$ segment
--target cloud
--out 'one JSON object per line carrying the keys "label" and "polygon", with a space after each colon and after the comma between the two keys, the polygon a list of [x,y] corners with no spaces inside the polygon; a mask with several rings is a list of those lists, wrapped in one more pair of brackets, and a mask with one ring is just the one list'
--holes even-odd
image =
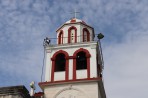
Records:
{"label": "cloud", "polygon": [[107,46],[106,45],[104,49],[105,69],[105,73],[104,77],[105,83],[106,90],[108,97],[113,97],[118,98],[116,97],[125,98],[130,98],[147,97],[146,91],[148,86],[146,82],[147,81],[146,76],[148,75],[147,68],[148,61],[147,60],[148,54],[147,49],[148,51],[147,41],[148,43],[148,29],[146,32],[143,28],[136,31],[132,30],[134,31],[127,32],[126,36],[124,38],[122,43],[115,44],[111,44]]}
{"label": "cloud", "polygon": [[52,0],[0,0],[0,55],[0,86],[14,85],[23,84],[29,88],[29,83],[33,80],[39,82],[40,80],[41,71],[43,59],[43,40],[46,36],[53,37],[57,37],[55,32],[57,28],[72,17],[70,13],[75,9],[80,12],[77,17],[83,20],[94,28],[96,34],[101,32],[106,36],[102,41],[102,45],[104,56],[105,65],[104,76],[104,82],[107,96],[111,98],[133,98],[146,97],[146,89],[148,85],[145,81],[147,81],[146,76],[148,75],[147,70],[147,55],[148,46],[147,48],[148,36],[148,18],[148,6],[147,8],[148,1],[146,0],[138,1],[140,0],[117,0],[113,1],[105,0],[78,0],[72,1],[66,0],[62,1]]}

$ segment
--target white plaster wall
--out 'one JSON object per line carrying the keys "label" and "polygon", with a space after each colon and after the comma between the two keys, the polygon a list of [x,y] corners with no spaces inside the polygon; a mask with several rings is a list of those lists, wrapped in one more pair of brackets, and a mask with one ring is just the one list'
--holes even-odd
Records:
{"label": "white plaster wall", "polygon": [[72,80],[73,78],[73,60],[71,59],[69,59],[69,80]]}
{"label": "white plaster wall", "polygon": [[[91,78],[96,77],[97,77],[97,65],[96,61],[97,63],[96,56],[96,47],[97,43],[95,42],[90,43],[90,42],[88,43],[76,44],[70,45],[56,46],[51,48],[51,46],[49,50],[48,50],[49,52],[47,53],[46,62],[46,70],[45,77],[45,81],[50,81],[51,79],[51,67],[52,65],[51,58],[54,54],[55,53],[60,50],[66,51],[69,55],[69,56],[73,56],[74,52],[79,49],[82,48],[87,49],[90,53],[91,54],[90,61],[90,76]],[[69,79],[72,79],[73,73],[73,60],[71,59],[69,59]],[[87,75],[80,72],[79,75],[77,73],[77,77],[80,78],[80,77],[85,78],[86,76]],[[64,76],[58,75],[55,76],[56,78],[57,81],[59,77],[59,80],[64,79],[66,79],[62,77]]]}
{"label": "white plaster wall", "polygon": [[[87,28],[90,33],[90,37],[91,35],[90,40],[92,40],[93,30],[93,29],[80,23],[77,24],[71,24],[63,26],[57,33],[57,38],[59,37],[58,36],[60,32],[60,30],[63,30],[63,34],[64,40],[63,38],[63,43],[68,43],[68,30],[71,26],[75,26],[77,29],[77,42],[82,42],[83,38],[82,36],[83,34],[83,28]],[[58,38],[57,40],[57,44],[58,42]]]}
{"label": "white plaster wall", "polygon": [[45,61],[45,81],[51,81],[51,71],[52,67],[51,69],[52,65],[51,67],[52,63],[51,58],[51,52],[48,51],[46,54]]}
{"label": "white plaster wall", "polygon": [[87,78],[87,70],[86,69],[84,70],[77,70],[76,73],[76,78],[78,79],[82,79]]}
{"label": "white plaster wall", "polygon": [[96,45],[91,45],[90,48],[91,48],[90,51],[91,56],[90,63],[90,72],[91,72],[90,76],[91,78],[96,77],[97,77],[97,61],[96,54],[97,56],[96,49]]}
{"label": "white plaster wall", "polygon": [[[43,97],[48,98],[60,98],[55,96],[59,96],[63,91],[66,92],[67,92],[66,95],[61,96],[61,98],[65,98],[65,96],[72,96],[74,97],[75,95],[75,98],[102,98],[99,96],[101,96],[99,91],[98,84],[97,82],[83,82],[79,83],[75,83],[67,84],[55,85],[49,86],[44,89],[44,94],[45,96]],[[71,92],[75,92],[74,91],[75,90],[79,92],[83,95],[85,96],[81,97],[79,96],[81,95],[77,94],[73,93],[75,94],[73,95],[70,93],[69,92],[70,90],[74,90]]]}
{"label": "white plaster wall", "polygon": [[65,71],[61,71],[63,72],[55,72],[54,75],[54,79],[55,81],[60,80],[65,80]]}

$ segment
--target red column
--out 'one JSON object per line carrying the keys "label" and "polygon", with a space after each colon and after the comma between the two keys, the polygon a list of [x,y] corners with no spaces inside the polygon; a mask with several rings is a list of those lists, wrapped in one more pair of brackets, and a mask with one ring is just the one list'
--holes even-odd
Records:
{"label": "red column", "polygon": [[66,66],[65,75],[65,79],[66,81],[69,80],[69,60],[70,59],[66,58]]}
{"label": "red column", "polygon": [[76,80],[76,57],[74,57],[73,60],[73,80]]}
{"label": "red column", "polygon": [[88,57],[87,60],[87,78],[90,78],[90,57]]}
{"label": "red column", "polygon": [[54,72],[55,66],[55,62],[56,61],[52,60],[52,64],[51,77],[51,82],[55,81],[54,80]]}

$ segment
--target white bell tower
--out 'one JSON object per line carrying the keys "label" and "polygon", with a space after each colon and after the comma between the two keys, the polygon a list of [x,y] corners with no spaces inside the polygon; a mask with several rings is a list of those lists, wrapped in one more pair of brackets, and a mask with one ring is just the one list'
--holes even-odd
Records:
{"label": "white bell tower", "polygon": [[57,44],[52,44],[46,45],[45,49],[46,53],[45,81],[44,82],[40,82],[39,85],[43,91],[44,93],[44,98],[106,98],[104,87],[102,80],[102,67],[101,56],[99,48],[99,43],[96,41],[94,41],[94,37],[95,37],[94,33],[94,29],[83,21],[75,18],[73,18],[65,23],[57,29]]}

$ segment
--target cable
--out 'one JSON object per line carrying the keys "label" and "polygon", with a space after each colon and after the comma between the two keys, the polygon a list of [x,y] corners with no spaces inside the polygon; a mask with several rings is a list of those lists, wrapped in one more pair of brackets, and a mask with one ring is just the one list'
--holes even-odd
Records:
{"label": "cable", "polygon": [[[102,70],[104,69],[104,63],[102,50],[101,43],[100,39],[98,39],[99,44],[99,48],[101,57],[102,66]],[[102,82],[104,83],[103,73],[103,70],[102,72]]]}

